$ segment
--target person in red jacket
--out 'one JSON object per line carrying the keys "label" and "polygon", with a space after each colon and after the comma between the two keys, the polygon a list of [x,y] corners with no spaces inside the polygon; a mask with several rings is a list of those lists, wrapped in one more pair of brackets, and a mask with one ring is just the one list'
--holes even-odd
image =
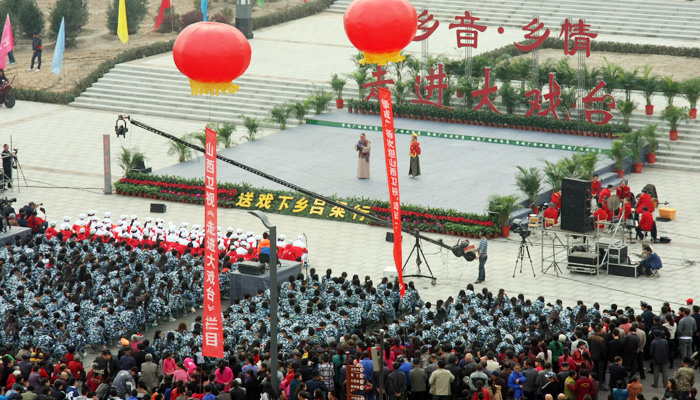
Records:
{"label": "person in red jacket", "polygon": [[619,217],[621,214],[623,221],[627,220],[630,216],[632,211],[631,205],[629,201],[629,197],[623,199],[623,203],[622,207],[618,210],[615,211],[615,215]]}
{"label": "person in red jacket", "polygon": [[616,189],[616,193],[617,195],[620,199],[629,198],[631,193],[630,189],[627,185],[626,181],[623,179],[620,184]]}
{"label": "person in red jacket", "polygon": [[644,238],[644,232],[650,232],[653,242],[657,242],[657,232],[654,217],[651,211],[649,211],[647,207],[643,207],[638,226],[636,228],[637,238],[642,239]]}
{"label": "person in red jacket", "polygon": [[607,198],[609,198],[613,187],[612,185],[608,185],[607,187],[601,190],[599,196],[598,195],[598,200],[599,204],[601,202],[607,201]]}
{"label": "person in red jacket", "polygon": [[561,189],[559,189],[559,190],[553,193],[552,192],[551,200],[550,204],[553,203],[555,208],[558,209],[562,208],[561,207]]}
{"label": "person in red jacket", "polygon": [[600,193],[601,189],[601,183],[599,180],[599,176],[598,174],[594,174],[592,179],[591,182],[591,197],[597,199]]}
{"label": "person in red jacket", "polygon": [[636,211],[637,215],[641,215],[643,212],[644,207],[646,207],[649,211],[653,213],[654,212],[654,208],[651,196],[643,190],[638,199],[636,207]]}
{"label": "person in red jacket", "polygon": [[599,229],[603,229],[605,228],[605,224],[604,222],[608,220],[608,214],[604,207],[603,208],[603,203],[598,203],[598,209],[595,211],[593,215],[596,222],[599,222],[595,225]]}
{"label": "person in red jacket", "polygon": [[593,381],[589,377],[589,372],[583,369],[580,373],[580,377],[574,385],[567,385],[569,389],[575,392],[576,396],[576,400],[583,400],[586,395],[593,397],[596,391]]}
{"label": "person in red jacket", "polygon": [[55,228],[55,227],[57,223],[56,221],[51,221],[46,231],[45,232],[45,237],[49,240],[56,236],[58,232]]}
{"label": "person in red jacket", "polygon": [[[554,204],[553,203],[549,203],[548,207],[544,212],[544,227],[550,227],[557,224],[559,215],[559,210],[556,209]],[[554,223],[548,223],[547,219],[552,219]]]}

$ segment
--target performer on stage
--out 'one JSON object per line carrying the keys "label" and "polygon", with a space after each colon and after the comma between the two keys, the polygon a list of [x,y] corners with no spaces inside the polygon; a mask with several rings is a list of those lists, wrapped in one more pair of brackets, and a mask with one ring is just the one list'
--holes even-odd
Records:
{"label": "performer on stage", "polygon": [[420,166],[419,157],[421,153],[421,149],[418,140],[418,133],[413,133],[410,145],[410,164],[409,175],[414,178],[421,175],[420,170]]}
{"label": "performer on stage", "polygon": [[629,198],[631,193],[630,189],[627,185],[626,181],[623,179],[618,187],[617,186],[616,192],[617,196],[621,199]]}
{"label": "performer on stage", "polygon": [[598,229],[604,229],[605,227],[605,223],[608,219],[608,214],[606,210],[604,208],[604,204],[602,203],[598,203],[598,208],[593,215],[594,215],[595,221],[599,223],[596,224]]}
{"label": "performer on stage", "polygon": [[370,157],[371,143],[366,137],[364,133],[362,133],[358,142],[355,147],[356,151],[358,151],[358,164],[357,179],[370,179]]}
{"label": "performer on stage", "polygon": [[652,200],[652,196],[643,190],[639,197],[636,206],[636,214],[641,215],[645,206],[649,212],[654,212],[654,206]]}
{"label": "performer on stage", "polygon": [[561,207],[561,197],[562,191],[560,188],[559,190],[553,193],[552,192],[550,204],[554,204],[554,206],[558,211]]}
{"label": "performer on stage", "polygon": [[609,198],[611,194],[611,190],[613,189],[613,185],[607,185],[607,187],[601,190],[598,197],[598,202],[602,202],[607,201],[607,198]]}
{"label": "performer on stage", "polygon": [[637,238],[643,240],[644,236],[644,232],[650,232],[653,242],[656,243],[657,241],[657,230],[655,222],[654,217],[651,211],[645,206],[639,220],[639,224],[636,228]]}

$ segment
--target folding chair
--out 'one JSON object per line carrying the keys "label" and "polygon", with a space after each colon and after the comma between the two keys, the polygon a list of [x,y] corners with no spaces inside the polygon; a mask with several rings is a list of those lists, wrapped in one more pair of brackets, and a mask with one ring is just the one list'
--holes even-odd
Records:
{"label": "folding chair", "polygon": [[660,268],[656,269],[651,269],[651,273],[652,273],[651,277],[654,278],[659,278],[661,277],[659,272]]}

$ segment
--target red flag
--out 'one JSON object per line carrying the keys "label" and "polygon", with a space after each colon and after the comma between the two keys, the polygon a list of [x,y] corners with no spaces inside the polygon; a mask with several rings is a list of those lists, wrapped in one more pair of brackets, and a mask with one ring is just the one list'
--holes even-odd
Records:
{"label": "red flag", "polygon": [[400,293],[403,298],[405,291],[402,273],[401,223],[401,216],[397,162],[391,93],[389,89],[380,87],[379,92],[380,112],[382,121],[386,166],[392,221],[394,236],[394,246],[393,255],[398,274]]}
{"label": "red flag", "polygon": [[154,33],[158,28],[161,25],[165,9],[166,9],[172,6],[172,1],[170,0],[162,0],[161,6],[160,9],[154,30]]}
{"label": "red flag", "polygon": [[217,207],[218,203],[217,194],[216,150],[217,138],[217,133],[209,128],[206,128],[205,169],[205,235],[204,292],[203,323],[204,327],[202,345],[202,355],[217,358],[223,358],[223,337],[221,304],[220,299],[217,219]]}

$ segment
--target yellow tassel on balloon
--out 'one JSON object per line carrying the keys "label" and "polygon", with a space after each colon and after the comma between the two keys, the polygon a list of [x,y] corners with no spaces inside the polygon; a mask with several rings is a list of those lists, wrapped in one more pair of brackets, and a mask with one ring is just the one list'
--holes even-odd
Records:
{"label": "yellow tassel on balloon", "polygon": [[368,64],[386,65],[387,62],[400,62],[405,60],[405,56],[400,55],[400,50],[395,52],[385,53],[373,53],[363,52],[364,59],[358,61],[363,65]]}
{"label": "yellow tassel on balloon", "polygon": [[199,95],[210,94],[218,96],[220,92],[234,94],[239,90],[239,86],[234,84],[231,82],[203,82],[197,81],[190,79],[191,91],[191,95]]}

